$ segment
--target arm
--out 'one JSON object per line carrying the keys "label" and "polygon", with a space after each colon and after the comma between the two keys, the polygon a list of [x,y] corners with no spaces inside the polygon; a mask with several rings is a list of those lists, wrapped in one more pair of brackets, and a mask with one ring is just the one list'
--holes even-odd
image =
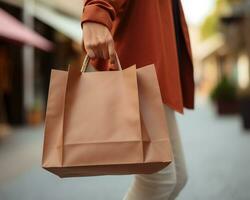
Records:
{"label": "arm", "polygon": [[84,0],[84,6],[81,20],[82,24],[85,22],[94,22],[99,23],[105,26],[110,30],[111,30],[112,26],[112,21],[114,21],[116,17],[128,0]]}
{"label": "arm", "polygon": [[83,32],[84,37],[83,38],[83,43],[86,51],[88,55],[92,58],[102,58],[106,59],[110,58],[111,63],[115,63],[115,55],[114,42],[110,31],[112,28],[112,23],[125,4],[129,0],[84,0],[84,6],[81,21]]}

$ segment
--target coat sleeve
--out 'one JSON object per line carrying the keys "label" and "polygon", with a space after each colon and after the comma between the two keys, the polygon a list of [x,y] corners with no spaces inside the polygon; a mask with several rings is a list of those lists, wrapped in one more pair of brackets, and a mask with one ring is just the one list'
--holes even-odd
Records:
{"label": "coat sleeve", "polygon": [[110,30],[111,30],[113,21],[121,10],[128,0],[85,0],[84,3],[82,15],[81,20],[81,27],[84,22],[94,22],[99,23],[104,25]]}

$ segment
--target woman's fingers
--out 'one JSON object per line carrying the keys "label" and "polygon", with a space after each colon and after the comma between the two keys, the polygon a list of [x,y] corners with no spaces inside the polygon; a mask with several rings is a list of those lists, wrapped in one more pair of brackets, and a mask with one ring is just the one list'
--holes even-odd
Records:
{"label": "woman's fingers", "polygon": [[95,54],[93,50],[91,49],[87,49],[89,50],[85,50],[87,51],[87,55],[91,58],[95,58]]}
{"label": "woman's fingers", "polygon": [[90,47],[86,49],[87,53],[90,57],[91,58],[102,58],[106,60],[106,59],[110,59],[110,63],[113,64],[115,64],[115,59],[116,59],[115,55],[115,51],[113,42],[108,42],[110,43],[101,43],[93,45],[90,45]]}
{"label": "woman's fingers", "polygon": [[93,48],[92,48],[95,54],[95,58],[101,58],[102,56],[101,44],[97,43],[93,45]]}
{"label": "woman's fingers", "polygon": [[108,45],[108,50],[110,61],[111,64],[115,64],[116,57],[115,52],[114,44],[113,40],[109,42]]}
{"label": "woman's fingers", "polygon": [[83,40],[85,48],[86,51],[90,58],[102,58],[106,60],[109,59],[111,63],[115,63],[115,54],[114,43],[113,38],[108,28],[103,25],[96,23],[87,22],[83,24]]}
{"label": "woman's fingers", "polygon": [[84,44],[87,55],[91,58],[95,58],[95,53],[92,46],[90,46],[92,45],[85,42]]}
{"label": "woman's fingers", "polygon": [[98,58],[109,59],[109,56],[108,43],[104,42],[97,42],[99,43],[94,43],[86,44],[85,47],[86,51],[90,58]]}
{"label": "woman's fingers", "polygon": [[102,58],[105,59],[109,59],[109,57],[108,46],[106,42],[104,45],[103,43],[101,50],[102,48]]}

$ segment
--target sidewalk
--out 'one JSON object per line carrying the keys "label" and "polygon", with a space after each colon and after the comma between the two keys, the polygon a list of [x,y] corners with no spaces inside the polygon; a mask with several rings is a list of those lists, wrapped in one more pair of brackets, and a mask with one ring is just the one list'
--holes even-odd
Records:
{"label": "sidewalk", "polygon": [[187,185],[177,200],[250,200],[250,175],[249,171],[250,167],[250,158],[249,154],[250,150],[250,132],[242,130],[240,117],[238,116],[218,117],[215,112],[211,104],[204,106],[198,106],[195,112],[187,112],[185,117],[178,116],[186,157],[189,176],[189,180]]}
{"label": "sidewalk", "polygon": [[[209,104],[197,106],[195,111],[186,110],[184,116],[177,114],[185,152],[189,176],[188,183],[177,200],[250,200],[250,158],[249,154],[250,150],[250,132],[245,132],[242,130],[240,120],[238,116],[228,117],[219,117],[215,115],[214,108]],[[44,170],[40,166],[43,137],[43,127],[37,128],[28,128],[14,129],[13,133],[6,139],[0,142],[0,200],[65,200],[118,200],[122,198],[132,180],[132,176],[109,176],[60,179]]]}

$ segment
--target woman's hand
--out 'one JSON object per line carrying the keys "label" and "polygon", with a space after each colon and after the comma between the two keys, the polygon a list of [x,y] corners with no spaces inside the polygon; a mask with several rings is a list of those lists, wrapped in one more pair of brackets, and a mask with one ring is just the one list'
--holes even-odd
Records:
{"label": "woman's hand", "polygon": [[90,58],[97,58],[110,59],[110,63],[113,64],[115,63],[115,54],[114,43],[113,38],[108,28],[105,26],[101,24],[92,22],[86,22],[84,23],[83,24],[83,44],[87,53]]}

